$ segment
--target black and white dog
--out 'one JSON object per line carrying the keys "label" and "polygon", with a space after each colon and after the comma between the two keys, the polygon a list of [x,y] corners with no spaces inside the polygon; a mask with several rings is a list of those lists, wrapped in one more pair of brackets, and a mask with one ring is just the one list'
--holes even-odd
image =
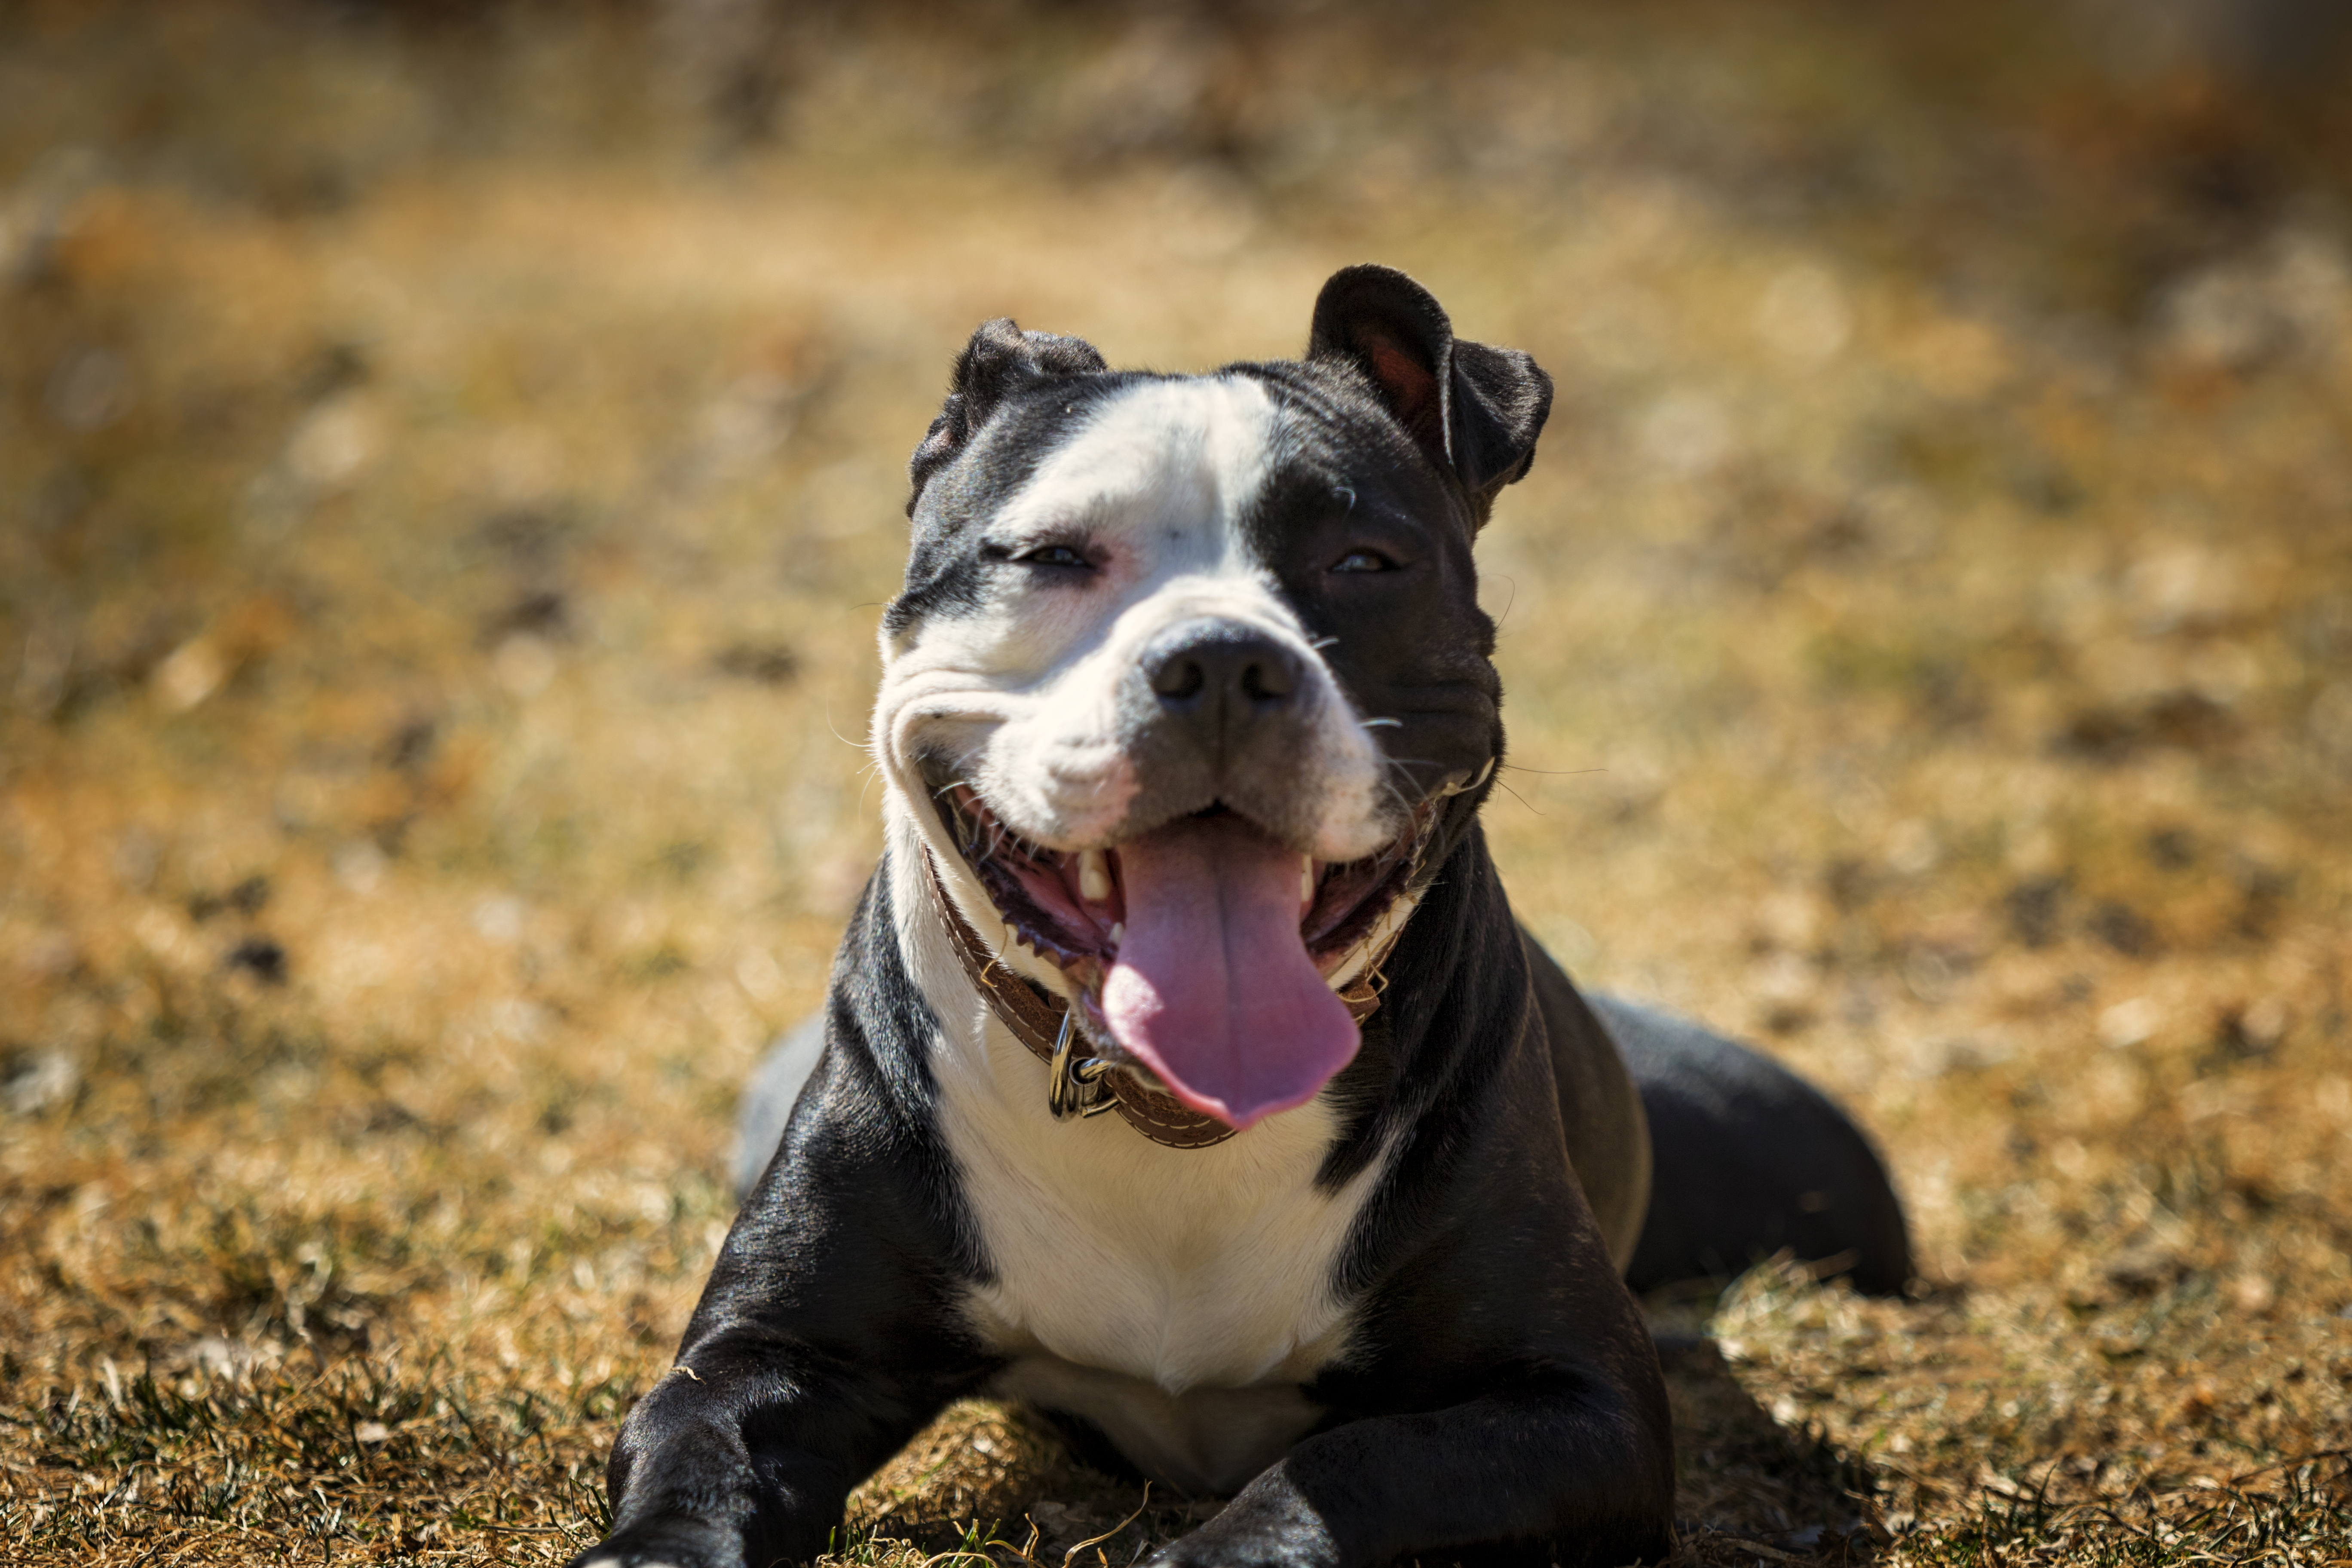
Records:
{"label": "black and white dog", "polygon": [[887,785],[887,851],[840,949],[823,1027],[780,1051],[746,1120],[751,1147],[772,1152],[725,1245],[671,1374],[633,1409],[610,1463],[614,1532],[581,1564],[768,1567],[823,1552],[849,1490],[953,1398],[987,1392],[1047,1410],[1099,1452],[1171,1487],[1233,1500],[1159,1557],[1167,1564],[1360,1564],[1496,1547],[1542,1562],[1627,1560],[1668,1550],[1675,1479],[1667,1403],[1652,1341],[1628,1286],[1734,1270],[1779,1247],[1845,1265],[1865,1289],[1899,1289],[1909,1273],[1903,1217],[1864,1138],[1819,1094],[1760,1057],[1687,1025],[1579,993],[1513,920],[1476,819],[1503,750],[1492,622],[1477,608],[1472,548],[1499,490],[1528,471],[1551,384],[1526,354],[1455,339],[1437,301],[1400,272],[1357,266],[1325,285],[1304,357],[1190,376],[1111,372],[1089,344],[992,321],[974,333],[912,467],[914,541],[904,591],[887,612],[873,747]]}

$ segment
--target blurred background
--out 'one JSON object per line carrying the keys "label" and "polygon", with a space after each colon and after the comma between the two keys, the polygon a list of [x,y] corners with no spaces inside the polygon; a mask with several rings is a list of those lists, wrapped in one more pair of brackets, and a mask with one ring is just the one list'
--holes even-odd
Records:
{"label": "blurred background", "polygon": [[[394,1561],[559,1561],[598,1528],[597,1477],[619,1411],[664,1368],[733,1205],[724,1173],[736,1090],[766,1039],[812,1009],[878,838],[863,740],[877,617],[903,560],[904,467],[971,326],[993,315],[1093,340],[1114,363],[1180,370],[1297,353],[1320,279],[1365,258],[1417,274],[1470,337],[1532,351],[1560,389],[1538,462],[1481,542],[1516,764],[1487,820],[1516,906],[1579,976],[1748,1033],[1834,1090],[1880,1139],[1911,1208],[1924,1281],[1912,1300],[1864,1304],[1784,1268],[1653,1309],[1675,1334],[1688,1558],[2352,1553],[2352,13],[2328,0],[2099,0],[1926,7],[1822,0],[864,4],[17,3],[0,5],[0,1530],[42,1562],[272,1561],[291,1543]],[[994,1519],[1072,1542],[1134,1505],[1008,1412],[971,1405],[860,1496],[845,1549],[866,1561]]]}

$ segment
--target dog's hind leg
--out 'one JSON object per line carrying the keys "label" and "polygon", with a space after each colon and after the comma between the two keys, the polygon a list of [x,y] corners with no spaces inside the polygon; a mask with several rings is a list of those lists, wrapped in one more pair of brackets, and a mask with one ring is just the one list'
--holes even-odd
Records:
{"label": "dog's hind leg", "polygon": [[1604,994],[1588,1000],[1617,1041],[1641,1094],[1654,1153],[1649,1210],[1625,1278],[1637,1291],[1690,1279],[1726,1279],[1786,1247],[1797,1260],[1847,1273],[1857,1289],[1874,1294],[1898,1294],[1911,1279],[1911,1258],[1903,1214],[1885,1169],[1864,1135],[1830,1099],[1769,1058],[1686,1021]]}
{"label": "dog's hind leg", "polygon": [[824,1047],[824,1016],[820,1013],[806,1018],[773,1041],[751,1077],[737,1116],[737,1142],[733,1160],[734,1184],[739,1202],[748,1195],[772,1160],[801,1090],[813,1074]]}

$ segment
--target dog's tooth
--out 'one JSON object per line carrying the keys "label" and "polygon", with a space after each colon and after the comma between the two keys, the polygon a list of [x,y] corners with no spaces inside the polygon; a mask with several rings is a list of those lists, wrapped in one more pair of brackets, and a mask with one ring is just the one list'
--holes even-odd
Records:
{"label": "dog's tooth", "polygon": [[1107,902],[1112,890],[1106,856],[1099,849],[1087,849],[1079,854],[1079,879],[1081,895],[1090,902]]}
{"label": "dog's tooth", "polygon": [[1300,891],[1302,905],[1312,905],[1316,892],[1314,865],[1311,856],[1302,859],[1301,887]]}
{"label": "dog's tooth", "polygon": [[1122,944],[1124,937],[1124,922],[1114,922],[1109,929],[1109,937],[1115,948]]}

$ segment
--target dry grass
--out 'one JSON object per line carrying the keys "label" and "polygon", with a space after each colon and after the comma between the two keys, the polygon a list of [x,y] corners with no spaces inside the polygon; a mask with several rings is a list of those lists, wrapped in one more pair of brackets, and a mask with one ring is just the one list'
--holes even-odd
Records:
{"label": "dry grass", "polygon": [[[765,1038],[812,1006],[876,832],[859,752],[875,611],[896,580],[902,465],[964,331],[992,313],[1096,337],[1116,361],[1184,365],[1291,351],[1328,268],[1377,256],[1428,278],[1471,334],[1530,347],[1562,380],[1554,433],[1486,543],[1520,770],[1491,822],[1519,907],[1580,974],[1750,1031],[1843,1095],[1882,1139],[1914,1213],[1927,1281],[1916,1300],[1874,1304],[1768,1269],[1717,1300],[1660,1300],[1682,1429],[1686,1560],[2323,1563],[2352,1558],[2352,295],[2344,104],[2102,76],[2017,12],[1977,7],[1967,28],[1823,5],[1677,5],[1456,17],[1071,13],[791,32],[776,141],[727,153],[628,11],[404,19],[246,5],[15,8],[0,27],[0,1526],[12,1563],[558,1562],[600,1523],[600,1466],[620,1411],[663,1370],[730,1209],[721,1173],[735,1089]],[[863,1563],[964,1546],[1049,1564],[1139,1503],[1006,1411],[958,1409],[859,1496],[844,1556]],[[1197,1513],[1159,1498],[1095,1556],[1119,1562]]]}

